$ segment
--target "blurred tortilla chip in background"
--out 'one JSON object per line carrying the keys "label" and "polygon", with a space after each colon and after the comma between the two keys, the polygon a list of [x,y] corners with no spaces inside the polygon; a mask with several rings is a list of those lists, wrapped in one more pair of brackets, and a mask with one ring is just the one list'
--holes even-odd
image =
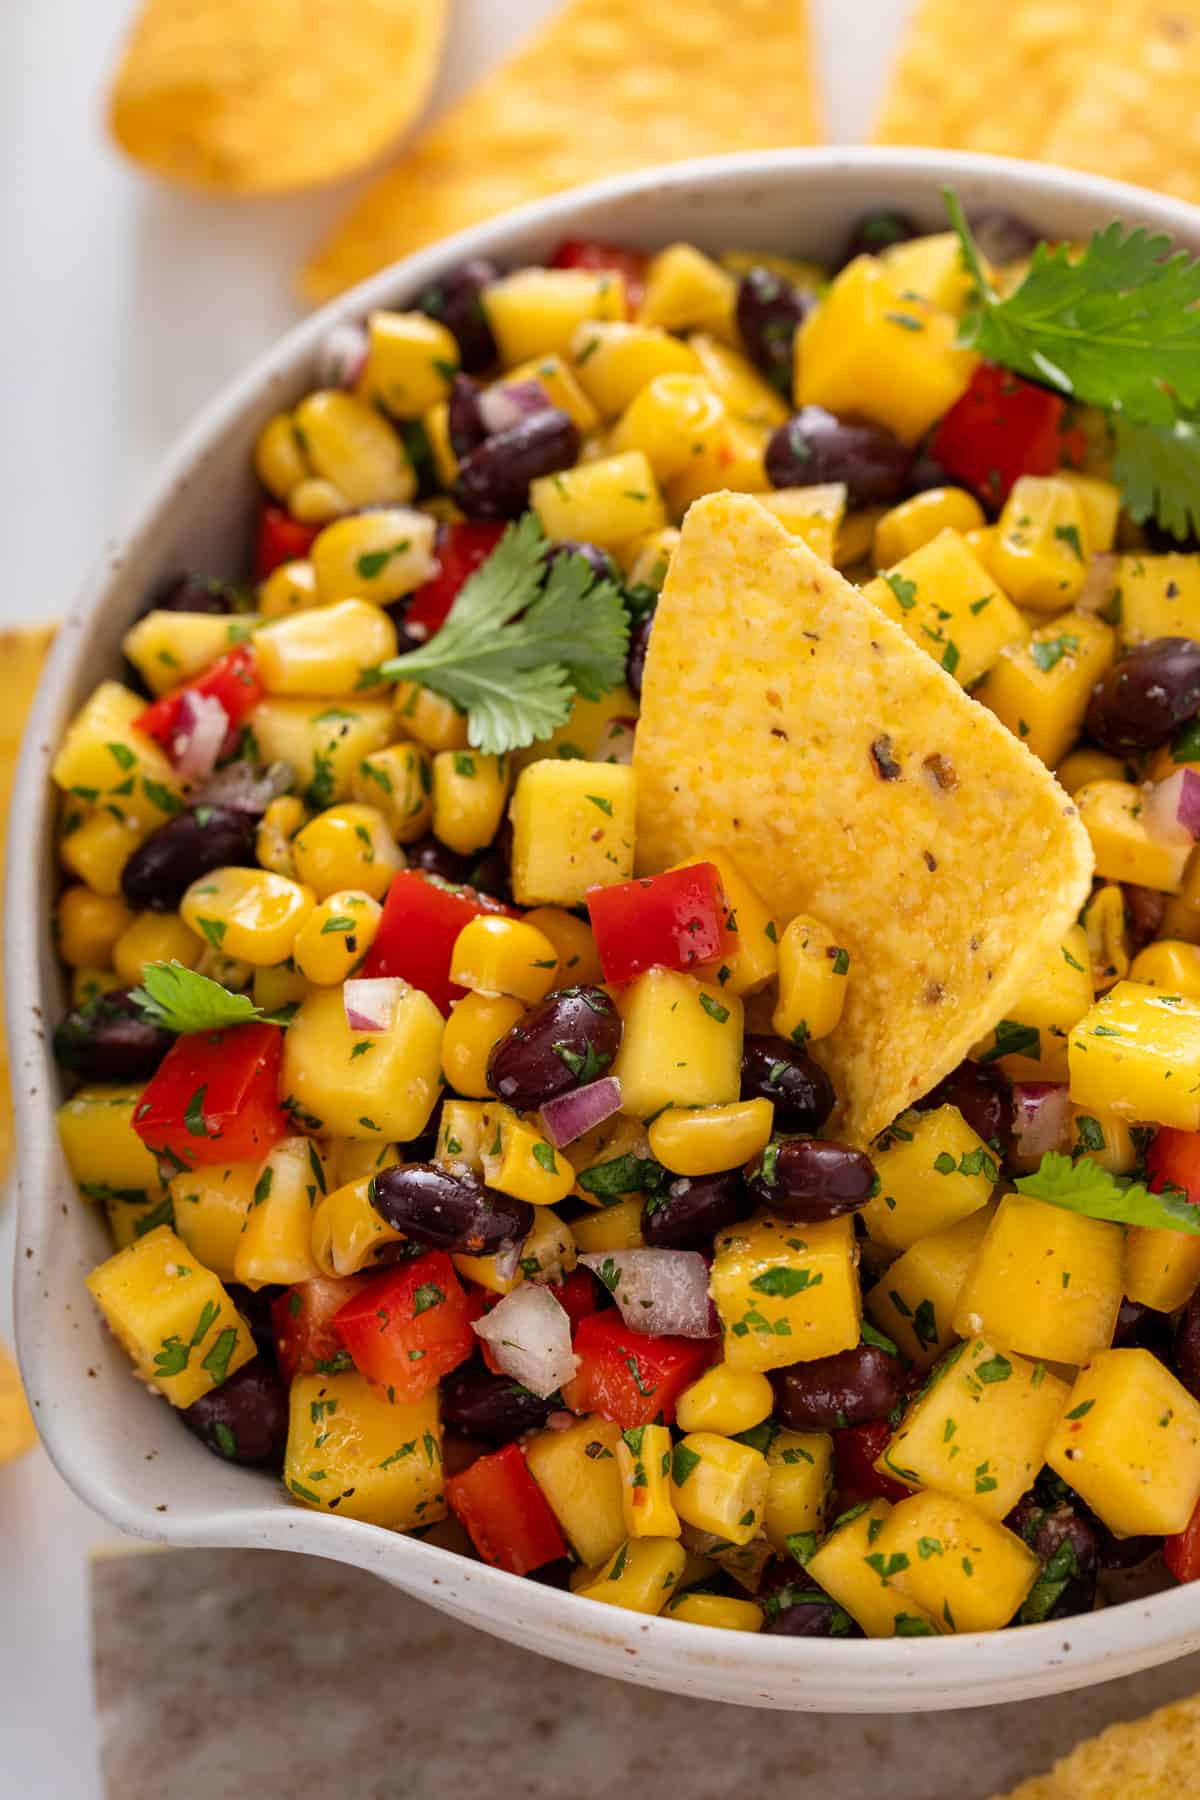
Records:
{"label": "blurred tortilla chip in background", "polygon": [[1057,1762],[1050,1773],[1025,1782],[1006,1796],[996,1796],[994,1800],[1117,1800],[1182,1800],[1198,1791],[1197,1769],[1200,1765],[1200,1695],[1160,1708],[1144,1719],[1113,1725]]}
{"label": "blurred tortilla chip in background", "polygon": [[131,157],[160,176],[202,189],[228,193],[278,192],[334,180],[364,166],[415,121],[428,100],[444,38],[448,0],[145,0],[124,49],[110,96],[110,127],[117,142]]}
{"label": "blurred tortilla chip in background", "polygon": [[814,143],[820,138],[806,0],[677,0],[658,8],[637,0],[569,0],[525,46],[438,119],[360,199],[312,260],[302,278],[307,297],[321,301],[427,243],[525,202],[609,174],[705,154]]}
{"label": "blurred tortilla chip in background", "polygon": [[[4,705],[0,717],[0,902],[2,906],[9,850],[7,831],[17,760],[24,725],[56,627],[0,630],[0,668],[2,675]],[[13,1144],[13,1129],[9,1072],[5,1040],[0,1030],[0,1180],[7,1175]],[[0,991],[0,1028],[3,1024],[3,997]]]}

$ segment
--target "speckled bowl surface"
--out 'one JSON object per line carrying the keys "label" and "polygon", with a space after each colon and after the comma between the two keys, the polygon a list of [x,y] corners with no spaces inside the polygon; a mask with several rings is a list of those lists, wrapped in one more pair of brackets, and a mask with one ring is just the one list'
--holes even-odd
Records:
{"label": "speckled bowl surface", "polygon": [[379,305],[404,306],[421,287],[471,254],[514,265],[542,260],[563,237],[595,237],[653,247],[683,237],[712,249],[734,246],[829,258],[856,216],[886,203],[940,228],[942,186],[953,184],[969,210],[1006,207],[1048,235],[1077,237],[1115,217],[1163,229],[1194,252],[1200,250],[1200,211],[1158,196],[1068,171],[968,155],[836,148],[711,159],[620,177],[519,210],[428,249],[363,284],[291,332],[220,396],[174,449],[130,528],[109,547],[61,629],[32,714],[13,803],[5,938],[10,1051],[18,1123],[20,1210],[15,1281],[20,1359],[36,1418],[53,1461],[81,1498],[130,1534],[180,1545],[252,1546],[307,1552],[353,1564],[496,1636],[595,1672],[714,1700],[794,1710],[865,1712],[953,1708],[1047,1694],[1118,1676],[1200,1648],[1199,1590],[1183,1587],[1061,1622],[987,1635],[904,1641],[807,1640],[728,1633],[593,1605],[399,1534],[293,1505],[276,1481],[223,1465],[178,1426],[166,1404],[143,1391],[87,1299],[82,1278],[110,1249],[102,1217],[76,1198],[56,1137],[53,1113],[61,1092],[46,1026],[62,1012],[65,991],[49,930],[56,881],[49,762],[70,716],[100,677],[119,671],[119,639],[158,582],[183,566],[239,575],[255,498],[250,451],[264,420],[314,385],[317,349],[330,325]]}

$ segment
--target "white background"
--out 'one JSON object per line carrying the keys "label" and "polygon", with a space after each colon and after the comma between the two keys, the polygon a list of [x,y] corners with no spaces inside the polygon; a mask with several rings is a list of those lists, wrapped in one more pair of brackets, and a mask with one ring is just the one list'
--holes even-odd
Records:
{"label": "white background", "polygon": [[[285,200],[225,202],[198,198],[150,184],[110,151],[102,132],[103,92],[133,0],[0,0],[0,518],[0,625],[55,618],[130,507],[164,449],[200,406],[300,313],[292,291],[293,274],[357,183]],[[100,1800],[89,1679],[87,1561],[89,1551],[118,1541],[69,1494],[40,1450],[0,1475],[0,1800]],[[810,0],[817,32],[830,140],[863,137],[909,0]],[[453,0],[452,36],[434,107],[456,94],[556,5],[558,0]],[[12,1211],[0,1219],[0,1271],[8,1269],[12,1242]],[[7,1278],[0,1280],[0,1335],[12,1340]],[[147,1756],[169,1758],[169,1745],[147,1745]]]}

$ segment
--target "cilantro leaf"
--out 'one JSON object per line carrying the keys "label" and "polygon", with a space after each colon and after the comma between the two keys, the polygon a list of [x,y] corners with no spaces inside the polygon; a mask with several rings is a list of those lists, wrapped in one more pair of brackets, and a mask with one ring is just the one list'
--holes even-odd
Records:
{"label": "cilantro leaf", "polygon": [[141,986],[132,990],[131,998],[149,1023],[179,1034],[213,1031],[263,1018],[262,1010],[245,995],[232,993],[216,981],[188,969],[176,960],[144,965]]}
{"label": "cilantro leaf", "polygon": [[1200,1208],[1181,1196],[1179,1189],[1153,1193],[1142,1184],[1112,1175],[1086,1156],[1075,1159],[1057,1152],[1044,1153],[1037,1172],[1016,1179],[1014,1186],[1023,1194],[1089,1217],[1121,1224],[1200,1234]]}
{"label": "cilantro leaf", "polygon": [[959,199],[948,189],[944,200],[976,287],[975,302],[964,320],[960,341],[1006,367],[1078,400],[1152,424],[1171,426],[1179,410],[1194,410],[1200,403],[1200,262],[1173,248],[1169,238],[1115,222],[1094,234],[1081,256],[1066,244],[1036,246],[1028,274],[1012,292],[1001,299],[989,286]]}
{"label": "cilantro leaf", "polygon": [[1138,524],[1152,517],[1176,538],[1184,539],[1193,533],[1200,534],[1200,424],[1182,418],[1169,425],[1138,422],[1119,414],[1114,421],[1115,436],[1114,477],[1122,491],[1125,508]]}
{"label": "cilantro leaf", "polygon": [[422,647],[384,663],[380,673],[389,680],[416,680],[467,712],[469,743],[485,753],[506,753],[550,734],[567,720],[575,692],[594,700],[621,680],[628,641],[628,620],[618,587],[608,580],[598,580],[580,555],[558,557],[547,572],[544,535],[535,514],[529,513],[509,528],[494,552],[464,583],[441,630]]}

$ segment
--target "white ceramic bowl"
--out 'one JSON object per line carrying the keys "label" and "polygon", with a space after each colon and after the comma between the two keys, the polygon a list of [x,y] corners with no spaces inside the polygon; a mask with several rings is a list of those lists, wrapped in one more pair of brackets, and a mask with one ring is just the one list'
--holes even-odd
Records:
{"label": "white ceramic bowl", "polygon": [[142,1390],[87,1299],[82,1278],[110,1250],[102,1218],[75,1197],[52,1119],[61,1092],[46,1029],[63,1011],[64,989],[48,931],[55,878],[49,760],[71,714],[100,677],[117,670],[120,636],[160,579],[184,566],[237,574],[243,563],[254,492],[249,453],[263,421],[314,385],[315,352],[330,325],[380,305],[398,305],[468,255],[488,254],[507,264],[539,261],[566,235],[654,246],[683,237],[713,249],[735,246],[829,258],[858,214],[888,203],[936,228],[944,224],[939,190],[950,180],[970,210],[1006,206],[1049,236],[1077,237],[1115,217],[1164,229],[1193,251],[1200,250],[1200,212],[1176,202],[1079,174],[995,159],[938,153],[832,149],[717,158],[611,180],[507,215],[433,247],[366,283],[290,333],[215,402],[176,448],[129,532],[111,548],[62,627],[33,711],[11,813],[6,950],[10,1053],[18,1121],[20,1200],[16,1285],[20,1360],[41,1434],[59,1470],[84,1501],[128,1533],[177,1545],[252,1546],[317,1554],[360,1567],[495,1635],[594,1672],[715,1700],[795,1710],[863,1712],[951,1708],[1042,1695],[1125,1674],[1200,1648],[1200,1590],[1183,1588],[1062,1622],[987,1635],[887,1642],[792,1639],[727,1633],[590,1604],[395,1533],[291,1505],[277,1481],[224,1465],[179,1428],[166,1405]]}

